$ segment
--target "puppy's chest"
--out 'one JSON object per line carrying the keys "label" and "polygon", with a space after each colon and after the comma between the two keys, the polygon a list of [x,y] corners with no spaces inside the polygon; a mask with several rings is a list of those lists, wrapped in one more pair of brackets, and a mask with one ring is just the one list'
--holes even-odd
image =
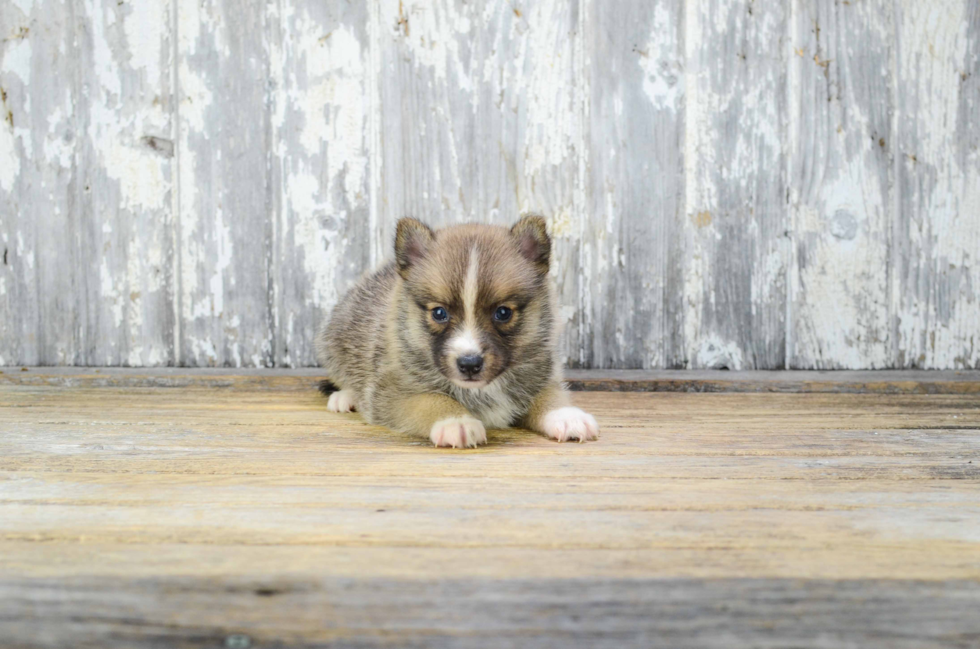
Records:
{"label": "puppy's chest", "polygon": [[505,428],[511,425],[517,419],[524,414],[527,408],[525,404],[519,403],[502,391],[492,390],[462,390],[453,396],[488,428]]}

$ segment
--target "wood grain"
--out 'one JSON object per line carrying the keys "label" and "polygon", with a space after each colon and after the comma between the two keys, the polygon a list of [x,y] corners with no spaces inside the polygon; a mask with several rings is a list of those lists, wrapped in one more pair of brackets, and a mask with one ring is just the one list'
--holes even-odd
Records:
{"label": "wood grain", "polygon": [[372,114],[371,84],[378,78],[371,66],[368,3],[313,3],[279,2],[271,22],[277,26],[270,43],[273,81],[272,183],[279,186],[273,197],[276,217],[272,286],[274,297],[274,365],[287,367],[312,364],[314,335],[331,308],[372,262],[370,257],[376,230],[371,222],[372,167],[379,162],[371,155],[369,131]]}
{"label": "wood grain", "polygon": [[[775,371],[752,371],[734,372],[714,370],[569,370],[565,372],[566,385],[573,391],[647,392],[722,392],[904,394],[980,394],[980,371]],[[0,384],[31,386],[146,388],[153,387],[242,388],[258,390],[295,390],[308,391],[324,376],[321,369],[268,370],[215,368],[209,369],[159,368],[135,370],[129,368],[27,367],[0,370]]]}
{"label": "wood grain", "polygon": [[[467,580],[381,580],[313,579],[300,576],[293,579],[259,578],[250,580],[173,578],[154,582],[127,579],[112,593],[92,578],[60,581],[22,580],[0,584],[9,646],[127,647],[142,646],[199,647],[239,646],[247,639],[252,646],[324,647],[329,646],[439,648],[479,647],[726,648],[735,645],[834,648],[842,646],[883,647],[903,649],[934,646],[970,648],[980,627],[968,608],[978,604],[977,582],[924,582],[861,580],[842,582],[818,580],[645,580],[641,579]],[[224,615],[213,615],[214,601],[227,603]]]}
{"label": "wood grain", "polygon": [[73,49],[75,27],[69,3],[53,0],[28,4],[0,2],[0,140],[0,235],[4,265],[0,266],[0,357],[3,363],[73,364],[86,362],[78,341],[83,324],[79,302],[74,299],[78,224],[77,197],[83,190],[75,180],[76,143],[81,136],[73,108],[79,94],[77,64],[67,53]]}
{"label": "wood grain", "polygon": [[790,288],[789,363],[790,367],[838,369],[880,368],[893,366],[892,310],[888,272],[895,142],[890,128],[894,114],[895,78],[889,64],[894,54],[893,9],[891,2],[831,3],[798,2],[793,10],[793,52],[790,58],[791,141],[789,192],[792,216],[793,262]]}
{"label": "wood grain", "polygon": [[677,351],[680,366],[693,368],[746,369],[785,367],[786,325],[786,276],[788,256],[785,156],[782,143],[785,139],[788,7],[785,2],[707,0],[686,3],[686,119],[685,124],[686,208],[683,223],[683,349]]}
{"label": "wood grain", "polygon": [[86,101],[77,102],[75,108],[79,139],[76,149],[75,181],[77,189],[77,247],[68,273],[75,278],[72,294],[79,304],[79,361],[87,365],[173,365],[173,252],[174,130],[173,111],[175,98],[169,64],[173,56],[171,3],[76,3],[74,14],[80,47],[75,62],[79,88]]}
{"label": "wood grain", "polygon": [[684,94],[683,9],[681,1],[645,2],[591,2],[586,28],[589,35],[591,104],[589,126],[590,209],[587,230],[590,264],[583,269],[588,301],[580,306],[587,329],[577,366],[634,368],[671,366],[679,363],[674,347],[680,340],[682,282],[679,246],[684,194]]}
{"label": "wood grain", "polygon": [[893,334],[896,342],[897,367],[975,367],[980,361],[980,338],[977,325],[980,320],[980,271],[974,261],[980,245],[980,164],[978,103],[980,99],[980,6],[969,0],[950,0],[936,3],[899,2],[896,6],[897,45],[896,70],[900,92],[897,101],[896,204],[894,218],[892,261],[893,293],[896,311]]}
{"label": "wood grain", "polygon": [[420,440],[367,425],[356,415],[328,414],[322,396],[279,379],[260,383],[246,371],[224,388],[192,382],[181,387],[96,387],[0,382],[0,637],[13,646],[136,646],[212,646],[232,634],[245,634],[258,646],[500,646],[501,639],[523,646],[731,646],[733,636],[746,645],[969,646],[980,630],[973,612],[980,601],[980,404],[977,394],[577,393],[575,403],[595,414],[604,433],[595,444],[557,444],[524,430],[490,431],[488,446],[468,451],[437,450]]}
{"label": "wood grain", "polygon": [[267,366],[273,363],[272,230],[274,222],[272,188],[269,171],[272,152],[269,100],[271,19],[256,6],[251,11],[215,0],[176,0],[178,38],[175,64],[180,98],[178,110],[180,128],[177,149],[179,180],[178,266],[180,279],[178,364],[193,366]]}

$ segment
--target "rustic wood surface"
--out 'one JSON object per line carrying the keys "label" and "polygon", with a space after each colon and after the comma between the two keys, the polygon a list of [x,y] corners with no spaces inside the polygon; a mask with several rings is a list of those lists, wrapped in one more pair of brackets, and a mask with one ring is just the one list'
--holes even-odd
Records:
{"label": "rustic wood surface", "polygon": [[315,327],[356,277],[388,256],[396,218],[410,214],[440,225],[464,221],[510,223],[521,210],[545,213],[554,236],[565,355],[571,366],[585,368],[785,369],[979,368],[980,301],[980,5],[974,0],[621,0],[460,0],[282,1],[242,5],[214,0],[0,0],[0,364],[259,367],[312,365]]}
{"label": "rustic wood surface", "polygon": [[[716,370],[565,370],[565,382],[572,391],[649,392],[752,392],[902,394],[980,394],[980,370],[939,371],[880,370],[876,371],[753,371],[735,372]],[[0,384],[77,387],[225,387],[284,390],[307,390],[324,376],[323,370],[313,368],[300,369],[152,368],[5,367],[0,370]]]}
{"label": "rustic wood surface", "polygon": [[[604,433],[597,443],[560,445],[522,430],[490,431],[488,447],[467,451],[437,450],[420,440],[366,425],[358,416],[327,413],[324,399],[308,387],[316,371],[274,373],[158,370],[134,373],[72,369],[13,371],[0,376],[0,647],[244,646],[581,647],[790,646],[970,647],[980,633],[980,398],[979,394],[715,393],[581,392],[574,401],[595,414]],[[977,374],[928,373],[936,384],[977,385]],[[154,377],[180,387],[137,387]],[[872,383],[854,372],[856,385]],[[916,372],[905,383],[924,383]],[[116,377],[99,388],[98,377]]]}

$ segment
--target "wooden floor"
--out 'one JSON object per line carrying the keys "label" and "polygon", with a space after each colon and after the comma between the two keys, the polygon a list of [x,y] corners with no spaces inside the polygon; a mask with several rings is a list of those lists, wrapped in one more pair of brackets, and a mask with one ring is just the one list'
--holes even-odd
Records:
{"label": "wooden floor", "polygon": [[261,374],[16,371],[6,367],[0,378],[0,647],[734,647],[980,647],[980,388],[977,373],[955,379],[958,386],[914,395],[916,379],[897,375],[886,394],[856,394],[828,388],[802,393],[579,392],[574,401],[596,415],[603,433],[595,444],[558,444],[524,431],[490,431],[488,447],[467,451],[434,449],[425,442],[364,424],[357,415],[328,414],[308,372]]}

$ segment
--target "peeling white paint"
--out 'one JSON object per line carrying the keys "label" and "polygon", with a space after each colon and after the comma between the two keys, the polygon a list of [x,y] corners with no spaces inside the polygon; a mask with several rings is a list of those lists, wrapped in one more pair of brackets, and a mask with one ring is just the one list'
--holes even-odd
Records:
{"label": "peeling white paint", "polygon": [[106,4],[100,0],[85,0],[84,5],[86,15],[91,31],[91,40],[93,48],[92,60],[95,73],[102,91],[113,97],[116,102],[122,93],[121,86],[121,78],[116,60],[110,47],[105,28],[113,23],[115,18],[115,7]]}
{"label": "peeling white paint", "polygon": [[103,165],[108,176],[119,181],[122,203],[122,207],[136,211],[142,209],[163,209],[168,205],[167,196],[169,185],[164,172],[165,163],[161,158],[144,147],[138,149],[113,140],[103,152]]}
{"label": "peeling white paint", "polygon": [[13,129],[9,127],[6,123],[0,123],[0,189],[6,192],[11,192],[18,177],[20,172],[20,156],[16,148],[15,139]]}
{"label": "peeling white paint", "polygon": [[206,122],[205,118],[209,108],[213,102],[213,95],[205,79],[190,68],[185,58],[180,62],[178,74],[180,85],[181,106],[180,113],[182,132],[193,131],[205,138],[209,138],[209,131],[205,128]]}
{"label": "peeling white paint", "polygon": [[[66,92],[63,96],[63,105],[55,107],[48,117],[48,130],[43,142],[44,149],[43,153],[46,160],[62,169],[71,169],[74,163],[75,149],[75,142],[64,137],[64,134],[73,128],[71,109],[71,96]],[[22,138],[21,141],[30,141],[30,138]]]}
{"label": "peeling white paint", "polygon": [[[224,314],[224,297],[225,293],[224,274],[231,265],[234,251],[230,228],[224,221],[223,209],[218,208],[215,214],[215,232],[214,251],[218,257],[214,263],[209,285],[210,292],[205,296],[199,296],[198,306],[194,309],[194,317],[200,317],[209,315],[220,317]],[[206,301],[210,301],[210,310],[207,311]]]}
{"label": "peeling white paint", "polygon": [[[25,87],[29,86],[31,78],[32,45],[29,39],[12,39],[6,42],[0,42],[0,53],[3,57],[0,61],[0,85],[9,85],[14,78]],[[23,144],[26,138],[18,138],[16,130],[6,119],[6,112],[11,109],[5,104],[0,115],[0,190],[11,192],[21,171],[21,156],[18,152],[16,141],[20,139]],[[29,113],[30,106],[28,97],[25,113]],[[26,141],[30,147],[30,137]]]}
{"label": "peeling white paint", "polygon": [[[897,344],[902,364],[928,368],[980,367],[980,304],[976,293],[980,282],[980,265],[977,260],[980,241],[980,169],[972,158],[960,159],[959,148],[963,134],[958,131],[958,116],[963,100],[962,73],[976,68],[977,34],[968,34],[971,0],[939,0],[927,4],[904,0],[896,5],[899,13],[897,76],[906,94],[903,105],[909,108],[898,116],[900,128],[916,136],[900,141],[898,205],[907,219],[906,248],[900,251],[915,272],[928,279],[928,283],[912,281],[898,274],[892,274],[892,300],[897,306]],[[975,51],[969,60],[967,46],[972,37]]]}
{"label": "peeling white paint", "polygon": [[455,3],[425,2],[418,0],[383,0],[382,5],[382,15],[397,16],[406,23],[392,25],[398,37],[402,37],[418,64],[424,65],[432,69],[436,81],[445,82],[451,73],[455,85],[460,92],[471,93],[474,88],[473,82],[462,64],[459,48],[459,35],[456,31],[457,26],[466,25],[468,32],[470,27],[469,19],[463,14],[457,13],[458,7]]}
{"label": "peeling white paint", "polygon": [[123,325],[123,313],[125,305],[119,291],[116,286],[116,278],[115,274],[109,266],[109,261],[107,257],[103,256],[100,268],[100,293],[104,302],[109,308],[114,320],[114,325],[117,329]]}
{"label": "peeling white paint", "polygon": [[13,4],[15,6],[23,13],[25,17],[30,16],[35,2],[34,0],[10,0]]}
{"label": "peeling white paint", "polygon": [[683,96],[683,69],[678,56],[679,45],[674,35],[677,18],[671,13],[666,4],[658,4],[654,10],[654,19],[649,39],[640,52],[639,62],[644,74],[643,86],[644,92],[654,106],[660,109],[677,109],[679,97]]}
{"label": "peeling white paint", "polygon": [[[294,170],[290,177],[290,206],[296,244],[302,251],[304,269],[312,284],[312,290],[307,297],[307,305],[313,307],[335,304],[341,298],[333,281],[334,270],[343,262],[342,250],[336,228],[347,216],[345,212],[335,213],[329,204],[317,200],[320,188],[318,178],[304,168]],[[333,224],[332,229],[324,224]]]}
{"label": "peeling white paint", "polygon": [[24,38],[8,39],[0,44],[3,49],[2,66],[0,66],[0,72],[15,76],[26,86],[30,86],[31,80],[32,44],[30,39]]}
{"label": "peeling white paint", "polygon": [[702,338],[698,341],[696,355],[694,361],[696,366],[701,368],[738,370],[746,369],[741,348],[737,342],[723,340],[719,336],[711,334]]}
{"label": "peeling white paint", "polygon": [[178,51],[185,57],[190,57],[198,53],[202,34],[206,34],[211,42],[203,44],[207,50],[227,56],[230,52],[223,22],[213,3],[196,0],[174,0],[177,4],[177,17]]}
{"label": "peeling white paint", "polygon": [[[163,42],[165,31],[169,24],[170,2],[166,0],[152,2],[139,2],[127,3],[128,12],[123,21],[130,59],[130,66],[134,69],[144,70],[147,87],[155,88],[159,87],[162,73],[161,63],[164,58],[156,44]],[[170,58],[169,53],[165,53],[166,59]]]}
{"label": "peeling white paint", "polygon": [[26,269],[33,270],[35,265],[35,251],[32,249],[28,250],[24,242],[23,233],[18,231],[16,235],[17,242],[16,247],[16,253],[18,257],[24,260]]}
{"label": "peeling white paint", "polygon": [[289,1],[283,5],[282,22],[290,37],[284,40],[282,50],[275,50],[276,70],[282,70],[284,92],[277,96],[275,117],[283,174],[282,212],[279,222],[286,257],[291,260],[288,283],[305,287],[303,294],[284,290],[285,312],[277,314],[280,335],[279,362],[291,366],[298,344],[300,354],[309,353],[310,338],[317,319],[335,304],[345,286],[342,277],[357,277],[361,268],[350,269],[351,243],[345,235],[358,217],[369,210],[372,192],[368,185],[371,172],[368,157],[371,97],[368,82],[369,50],[356,26],[330,21],[320,9]]}
{"label": "peeling white paint", "polygon": [[524,64],[516,68],[513,80],[505,77],[498,91],[516,87],[527,88],[527,125],[525,129],[525,143],[526,151],[525,174],[532,176],[545,171],[545,166],[558,167],[575,156],[575,147],[580,138],[582,125],[576,112],[575,81],[571,74],[573,70],[574,42],[566,33],[566,21],[554,19],[562,15],[561,6],[566,3],[537,2],[525,7],[527,15],[522,17],[531,25],[521,42],[519,53],[521,64],[529,59],[533,61],[530,78],[524,78]]}

